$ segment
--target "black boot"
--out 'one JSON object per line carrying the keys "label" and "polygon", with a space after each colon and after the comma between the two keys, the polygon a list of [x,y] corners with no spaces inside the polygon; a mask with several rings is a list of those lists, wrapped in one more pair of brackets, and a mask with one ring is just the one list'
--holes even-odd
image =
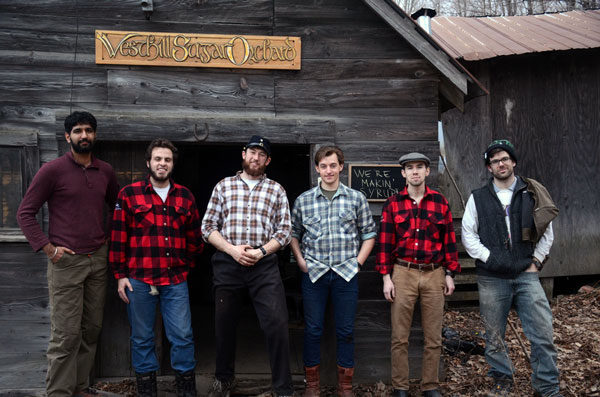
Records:
{"label": "black boot", "polygon": [[182,374],[176,373],[176,383],[177,397],[196,397],[197,394],[196,390],[195,375],[195,371],[190,371]]}
{"label": "black boot", "polygon": [[136,372],[136,376],[137,392],[138,397],[157,397],[157,384],[155,372],[139,373]]}

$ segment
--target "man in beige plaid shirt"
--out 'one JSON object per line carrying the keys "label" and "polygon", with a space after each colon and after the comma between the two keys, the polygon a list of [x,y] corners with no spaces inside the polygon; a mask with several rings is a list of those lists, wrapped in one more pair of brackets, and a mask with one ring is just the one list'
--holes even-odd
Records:
{"label": "man in beige plaid shirt", "polygon": [[293,396],[293,388],[289,360],[288,315],[284,290],[275,253],[290,242],[291,222],[287,196],[282,186],[266,177],[265,170],[271,159],[270,140],[254,135],[242,151],[243,169],[234,176],[223,179],[215,186],[202,223],[202,233],[205,239],[218,250],[212,258],[215,299],[216,364],[215,381],[209,396],[229,396],[235,384],[234,368],[236,344],[236,330],[242,303],[243,292],[247,289],[257,314],[261,327],[266,335],[272,374],[273,388],[277,396]]}

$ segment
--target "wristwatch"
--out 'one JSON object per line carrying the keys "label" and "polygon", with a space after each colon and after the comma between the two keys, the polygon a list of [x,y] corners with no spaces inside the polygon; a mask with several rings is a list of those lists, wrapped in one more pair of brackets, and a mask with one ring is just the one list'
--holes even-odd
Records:
{"label": "wristwatch", "polygon": [[446,276],[450,276],[451,278],[455,278],[455,272],[451,270],[447,269],[445,269],[445,274]]}
{"label": "wristwatch", "polygon": [[543,269],[543,263],[541,262],[534,256],[532,259],[532,263],[536,266],[537,270],[540,271]]}
{"label": "wristwatch", "polygon": [[263,255],[264,256],[268,255],[267,254],[267,252],[263,246],[259,246],[258,248],[259,248]]}

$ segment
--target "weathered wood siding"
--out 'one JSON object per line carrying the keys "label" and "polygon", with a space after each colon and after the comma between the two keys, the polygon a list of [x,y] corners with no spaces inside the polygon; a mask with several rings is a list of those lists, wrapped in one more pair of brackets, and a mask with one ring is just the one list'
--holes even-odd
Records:
{"label": "weathered wood siding", "polygon": [[28,244],[16,243],[3,243],[0,247],[0,312],[0,327],[2,331],[0,335],[0,394],[7,389],[17,389],[43,387],[45,383],[46,363],[45,354],[50,335],[49,304],[46,276],[46,264],[45,255],[33,252]]}
{"label": "weathered wood siding", "polygon": [[[516,173],[542,182],[548,189],[560,210],[559,216],[553,223],[555,238],[549,261],[541,274],[545,277],[600,274],[600,245],[600,230],[597,226],[600,222],[600,201],[597,191],[600,184],[600,133],[600,50],[595,49],[500,58],[465,65],[491,90],[489,98],[483,97],[467,102],[464,115],[452,109],[442,115],[449,165],[466,200],[471,190],[484,184],[489,174],[483,164],[482,154],[493,139],[506,138],[515,144],[518,157]],[[446,180],[447,192],[452,191],[450,182]]]}
{"label": "weathered wood siding", "polygon": [[[98,140],[122,142],[146,142],[155,137],[166,136],[179,143],[216,144],[242,144],[254,133],[263,134],[276,143],[310,145],[312,155],[319,145],[336,143],[346,152],[346,162],[395,162],[402,153],[419,150],[436,160],[438,156],[437,133],[439,73],[360,0],[325,0],[317,2],[300,2],[292,0],[192,0],[155,2],[151,21],[146,21],[138,0],[117,0],[97,2],[64,0],[30,1],[2,0],[0,5],[0,131],[3,135],[17,128],[37,135],[40,163],[50,161],[66,149],[62,124],[65,116],[75,110],[88,110],[98,118]],[[277,71],[111,66],[94,64],[94,33],[95,29],[167,32],[301,36],[302,40],[302,71]],[[389,322],[380,314],[387,313],[387,306],[380,297],[381,279],[372,271],[372,258],[365,276],[362,316],[357,324],[357,377],[366,380],[387,379],[389,360]],[[97,373],[102,376],[130,374],[126,319],[111,283],[101,351],[97,363]],[[103,154],[103,158],[113,164],[123,182],[139,178],[139,153],[131,151],[127,158]],[[21,324],[22,318],[9,311],[1,311],[0,321]],[[31,254],[34,268],[46,266],[43,257]],[[45,344],[48,330],[45,323],[35,328]],[[41,285],[34,290],[40,300],[47,295],[45,287]],[[30,299],[15,292],[14,301],[24,305]],[[217,173],[220,169],[216,166],[204,172]],[[376,216],[381,205],[372,207]]]}

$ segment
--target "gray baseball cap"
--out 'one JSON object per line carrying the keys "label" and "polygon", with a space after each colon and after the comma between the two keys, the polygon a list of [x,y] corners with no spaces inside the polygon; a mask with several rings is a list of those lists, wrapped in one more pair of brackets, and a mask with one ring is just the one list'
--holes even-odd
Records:
{"label": "gray baseball cap", "polygon": [[411,152],[413,153],[406,154],[400,157],[399,162],[399,163],[403,168],[406,163],[410,162],[421,161],[425,163],[427,167],[429,167],[431,162],[431,161],[426,155],[416,152]]}

